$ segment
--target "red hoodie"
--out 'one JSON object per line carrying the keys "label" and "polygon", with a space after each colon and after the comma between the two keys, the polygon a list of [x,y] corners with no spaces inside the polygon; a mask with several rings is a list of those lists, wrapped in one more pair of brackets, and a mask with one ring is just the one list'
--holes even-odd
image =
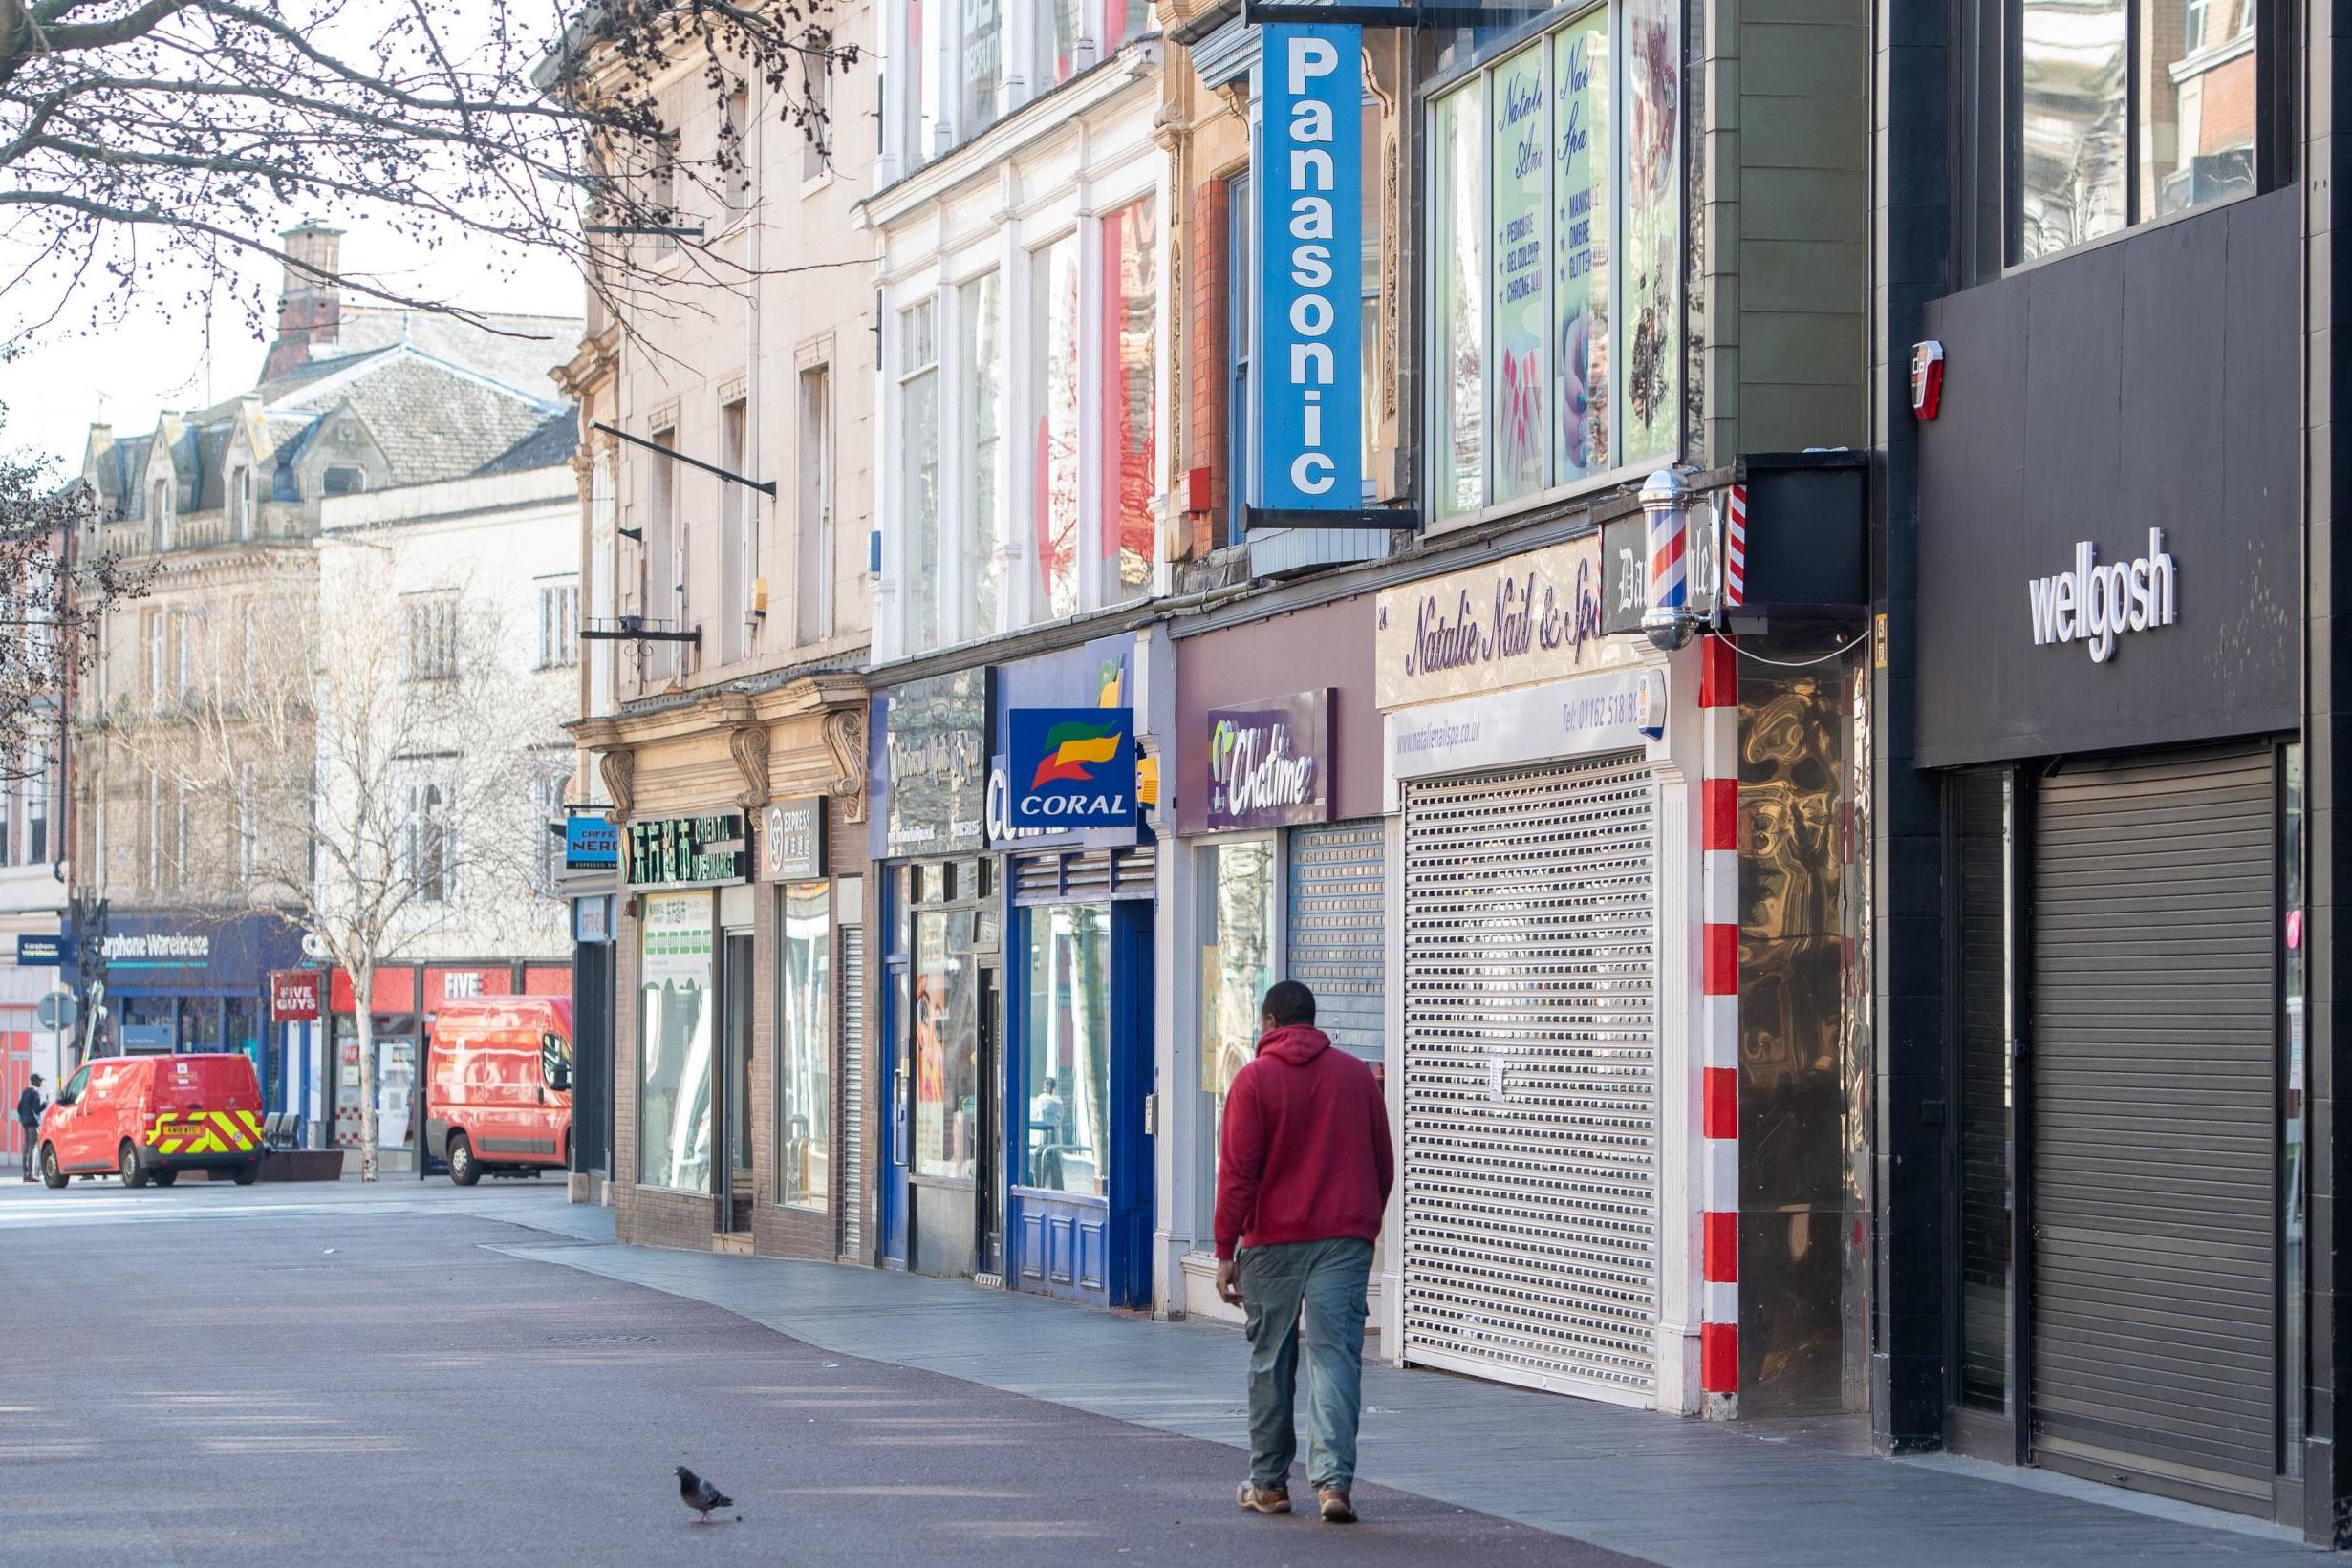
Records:
{"label": "red hoodie", "polygon": [[1237,1074],[1228,1093],[1222,1129],[1214,1226],[1217,1257],[1232,1258],[1238,1245],[1252,1246],[1346,1238],[1376,1239],[1393,1175],[1393,1158],[1383,1091],[1368,1064],[1347,1053],[1331,1049],[1327,1037],[1309,1025],[1272,1029],[1259,1040],[1256,1058]]}

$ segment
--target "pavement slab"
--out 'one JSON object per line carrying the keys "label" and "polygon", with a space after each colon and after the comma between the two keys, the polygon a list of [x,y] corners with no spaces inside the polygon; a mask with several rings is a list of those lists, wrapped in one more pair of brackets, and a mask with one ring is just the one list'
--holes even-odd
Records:
{"label": "pavement slab", "polygon": [[[2038,1564],[2308,1565],[2327,1559],[2276,1527],[2035,1471],[1941,1456],[1888,1462],[1864,1452],[1850,1422],[1693,1422],[1432,1372],[1368,1365],[1357,1529],[1242,1515],[1230,1505],[1244,1439],[1240,1336],[1207,1322],[1157,1323],[954,1281],[788,1260],[615,1246],[610,1211],[569,1205],[553,1182],[456,1191],[441,1183],[125,1192],[110,1183],[0,1192],[0,1304],[22,1332],[0,1415],[0,1563],[385,1562],[425,1552],[464,1562],[729,1560],[863,1564],[948,1550],[962,1563],[1400,1563],[1655,1564],[1665,1568],[2008,1568]],[[743,1523],[695,1530],[668,1484],[678,1462],[706,1471],[743,1502]]]}
{"label": "pavement slab", "polygon": [[[511,1254],[529,1234],[462,1211],[426,1215],[374,1202],[329,1215],[257,1213],[245,1224],[212,1216],[18,1228],[0,1240],[0,1288],[19,1335],[0,1419],[0,1561],[36,1565],[459,1562],[901,1564],[1165,1563],[1257,1565],[1492,1563],[1522,1568],[1640,1568],[1636,1558],[1428,1498],[1362,1487],[1363,1526],[1241,1514],[1230,1499],[1241,1468],[1229,1449],[907,1366],[841,1356],[712,1305]],[[723,1521],[700,1529],[677,1499],[671,1466],[700,1469],[738,1500]]]}
{"label": "pavement slab", "polygon": [[[1440,1373],[1368,1364],[1358,1473],[1364,1479],[1608,1547],[1672,1568],[2022,1568],[2081,1562],[2249,1568],[2333,1561],[2278,1527],[2034,1471],[1945,1459],[1891,1461],[1837,1450],[1811,1433],[1793,1441],[1786,1424],[1691,1421]],[[612,1245],[522,1246],[516,1254],[717,1304],[836,1354],[890,1361],[1186,1437],[1245,1450],[1241,1341],[1230,1327],[1150,1321],[951,1281],[816,1263]]]}

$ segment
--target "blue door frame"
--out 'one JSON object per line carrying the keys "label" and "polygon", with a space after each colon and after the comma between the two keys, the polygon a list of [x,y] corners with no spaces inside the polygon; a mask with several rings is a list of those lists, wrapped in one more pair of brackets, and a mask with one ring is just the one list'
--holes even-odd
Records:
{"label": "blue door frame", "polygon": [[[1006,1206],[1007,1283],[1014,1288],[1111,1308],[1148,1310],[1152,1307],[1154,1162],[1144,1107],[1153,1085],[1153,903],[1123,898],[1110,903],[1110,1029],[1108,1155],[1105,1196],[1076,1195],[1010,1183]],[[1009,949],[1003,1168],[1009,1175],[1025,1170],[1028,1120],[1026,1046],[1030,987],[1027,928],[1034,907],[1017,909]]]}
{"label": "blue door frame", "polygon": [[906,1045],[902,1036],[909,972],[906,931],[907,916],[899,892],[901,880],[895,868],[885,867],[874,880],[878,886],[882,959],[879,974],[877,1090],[883,1101],[878,1117],[877,1217],[880,1259],[885,1267],[906,1269],[908,1260],[907,1214],[908,1106],[903,1072]]}

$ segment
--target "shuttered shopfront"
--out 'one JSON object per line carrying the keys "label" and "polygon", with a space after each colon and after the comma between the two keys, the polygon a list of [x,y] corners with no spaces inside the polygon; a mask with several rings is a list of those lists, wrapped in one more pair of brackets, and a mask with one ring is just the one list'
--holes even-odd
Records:
{"label": "shuttered shopfront", "polygon": [[1497,770],[1404,784],[1403,1355],[1407,1361],[1638,1406],[1655,1403],[1659,1263],[1658,788],[1651,768],[1637,754]]}
{"label": "shuttered shopfront", "polygon": [[1316,996],[1318,1025],[1341,1047],[1374,1063],[1385,1059],[1384,821],[1372,819],[1292,828],[1289,833],[1284,970],[1287,977],[1306,984]]}
{"label": "shuttered shopfront", "polygon": [[2032,1068],[2031,1447],[2039,1463],[2211,1503],[2267,1512],[2277,1464],[2278,1223],[2277,793],[2273,750],[2264,747],[2067,764],[2040,783],[2033,823]]}
{"label": "shuttered shopfront", "polygon": [[868,1201],[865,1187],[865,1131],[866,988],[867,975],[865,931],[863,925],[845,923],[839,930],[839,978],[841,1046],[842,1190],[838,1252],[843,1258],[865,1263],[864,1217]]}

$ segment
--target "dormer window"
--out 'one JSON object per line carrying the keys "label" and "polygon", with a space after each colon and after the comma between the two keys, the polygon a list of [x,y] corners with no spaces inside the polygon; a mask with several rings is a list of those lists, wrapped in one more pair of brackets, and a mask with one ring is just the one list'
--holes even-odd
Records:
{"label": "dormer window", "polygon": [[149,514],[151,548],[159,551],[169,548],[172,543],[173,503],[171,481],[166,477],[158,477],[151,482]]}
{"label": "dormer window", "polygon": [[233,470],[230,477],[228,500],[231,513],[233,538],[240,541],[252,538],[254,502],[251,467],[241,465]]}
{"label": "dormer window", "polygon": [[366,488],[366,478],[363,469],[351,466],[337,465],[327,467],[323,477],[323,493],[331,497],[362,493]]}

